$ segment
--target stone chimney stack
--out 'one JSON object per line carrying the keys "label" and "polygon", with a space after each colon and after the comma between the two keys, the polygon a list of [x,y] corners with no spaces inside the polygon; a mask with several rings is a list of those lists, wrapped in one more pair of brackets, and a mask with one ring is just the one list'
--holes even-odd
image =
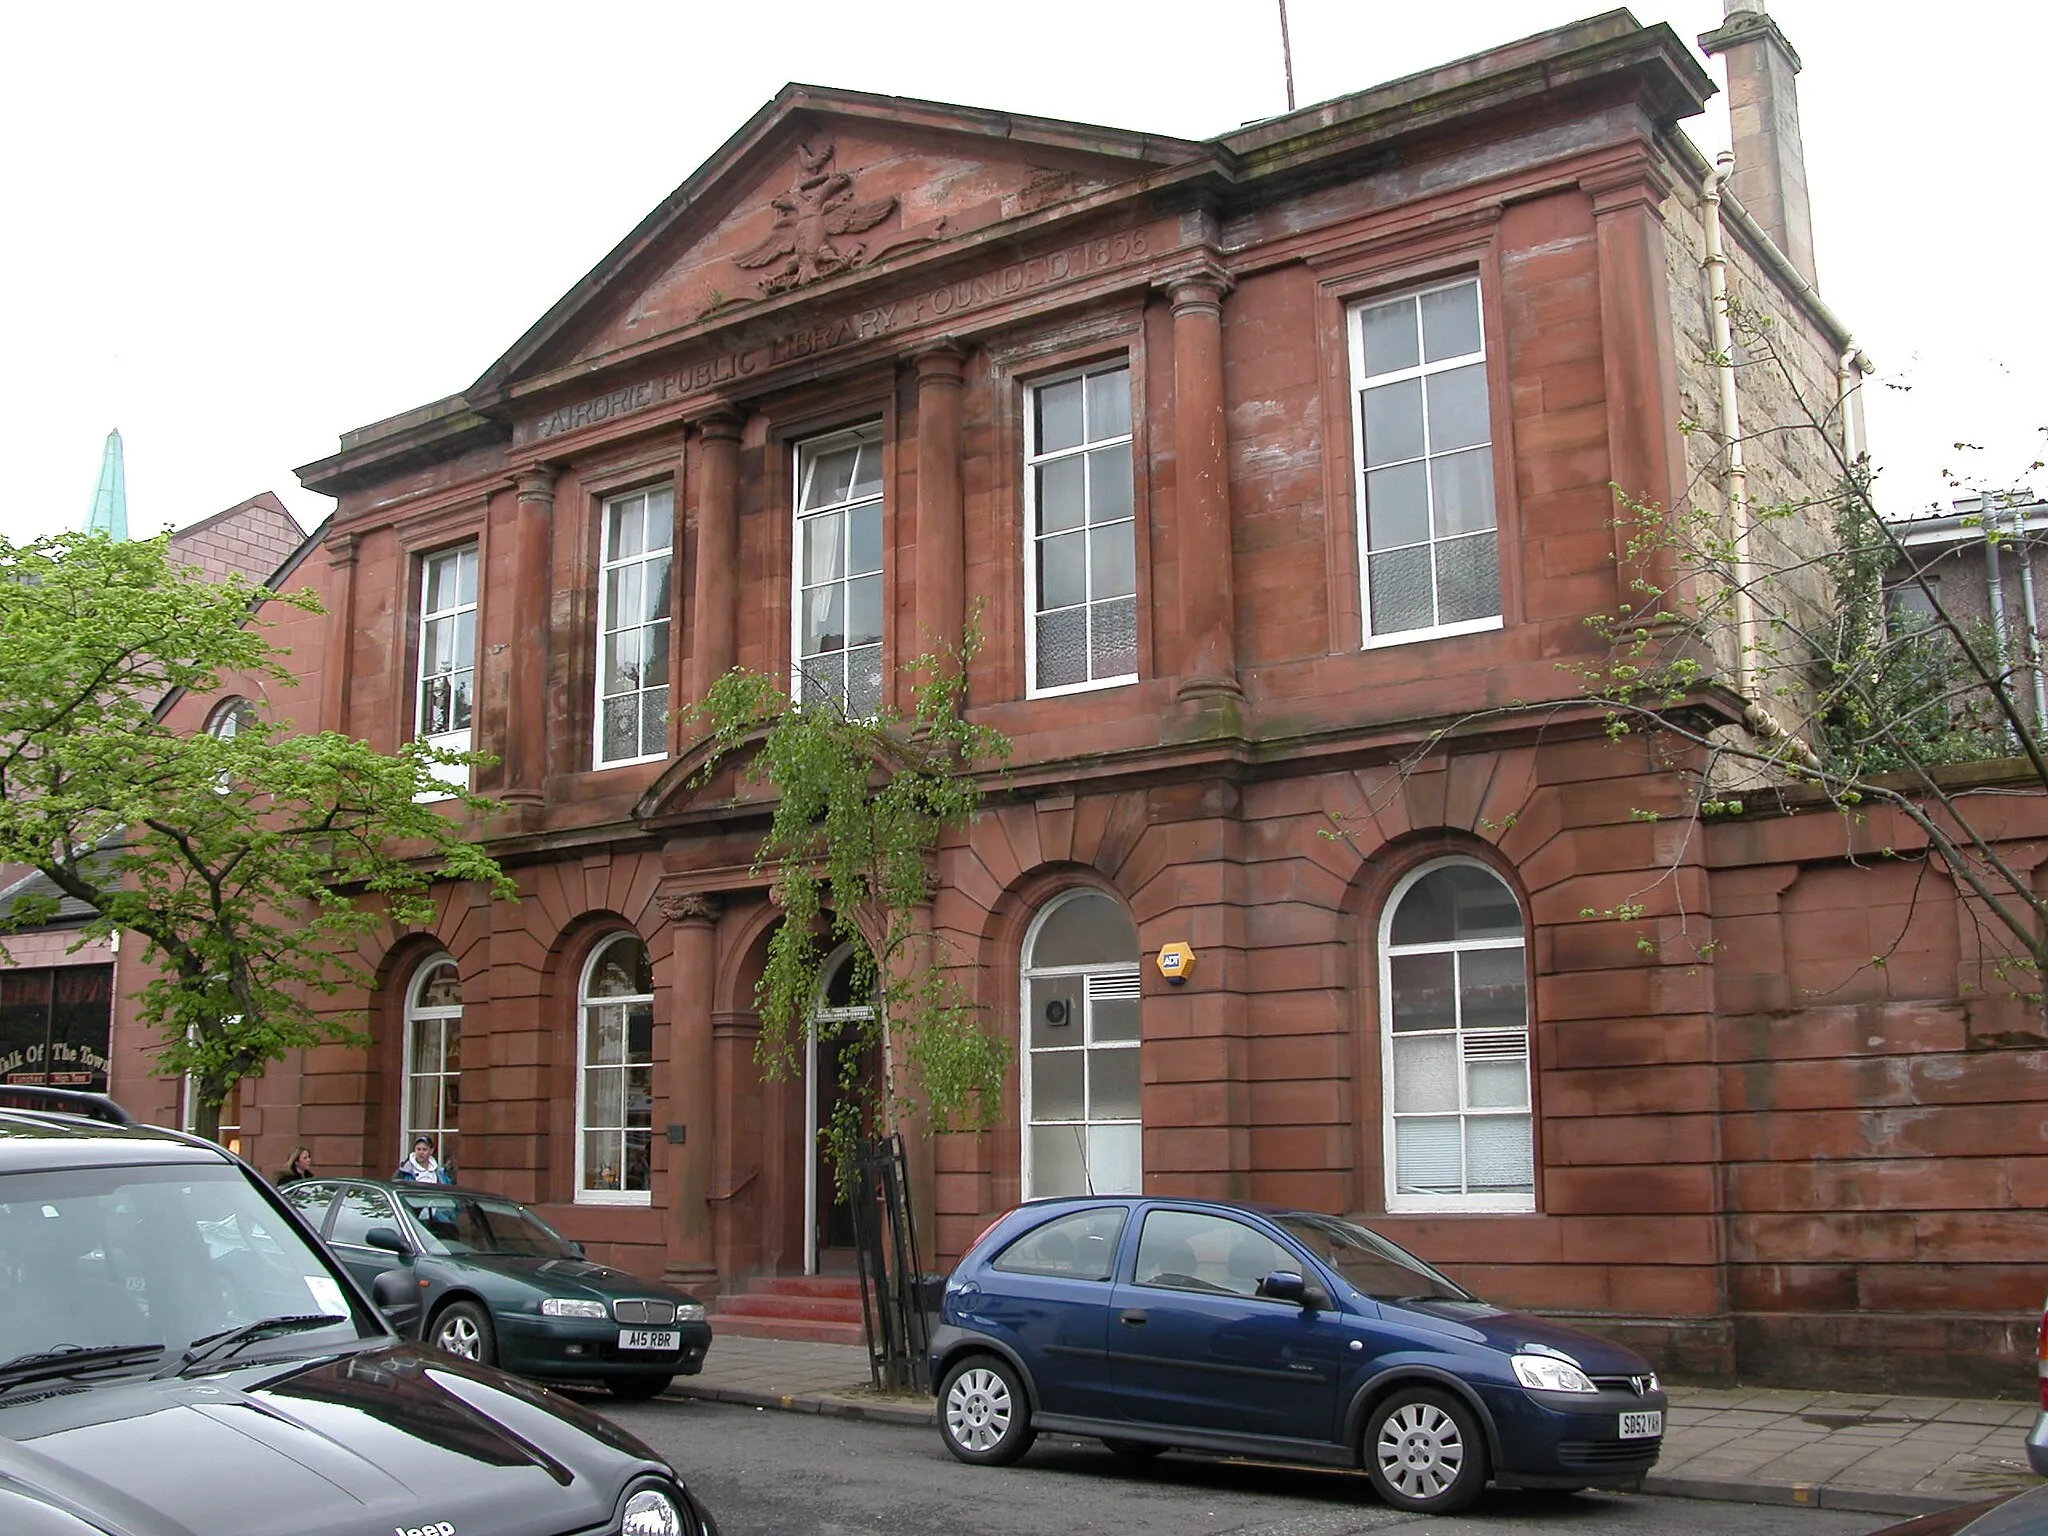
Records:
{"label": "stone chimney stack", "polygon": [[1724,0],[1724,24],[1697,39],[1706,55],[1724,54],[1736,170],[1731,183],[1737,199],[1808,282],[1816,281],[1809,199],[1801,139],[1795,78],[1802,65],[1796,52],[1765,9],[1766,0]]}

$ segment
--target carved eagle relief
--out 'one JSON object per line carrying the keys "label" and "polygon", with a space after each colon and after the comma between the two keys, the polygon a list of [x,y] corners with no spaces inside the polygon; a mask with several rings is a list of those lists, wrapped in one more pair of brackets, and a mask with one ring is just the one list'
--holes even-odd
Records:
{"label": "carved eagle relief", "polygon": [[742,269],[768,269],[758,282],[764,295],[774,295],[836,274],[853,266],[865,254],[865,243],[846,238],[872,229],[898,207],[894,196],[863,202],[854,201],[853,176],[833,168],[835,146],[829,142],[815,149],[809,144],[798,145],[798,172],[791,190],[770,200],[777,214],[767,239],[733,259]]}

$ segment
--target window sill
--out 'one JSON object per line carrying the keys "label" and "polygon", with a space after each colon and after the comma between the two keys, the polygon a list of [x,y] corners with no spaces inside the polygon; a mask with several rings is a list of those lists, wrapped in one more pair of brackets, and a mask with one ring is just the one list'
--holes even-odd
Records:
{"label": "window sill", "polygon": [[1505,622],[1501,616],[1490,617],[1424,629],[1404,630],[1385,635],[1366,636],[1360,649],[1369,650],[1404,645],[1451,637],[1502,630]]}
{"label": "window sill", "polygon": [[647,1207],[651,1205],[651,1192],[631,1192],[580,1190],[575,1194],[573,1203],[579,1205],[629,1207]]}
{"label": "window sill", "polygon": [[1026,696],[1030,700],[1059,697],[1134,685],[1141,680],[1136,673],[1113,678],[1094,680],[1048,688],[1028,688]]}
{"label": "window sill", "polygon": [[598,772],[656,762],[666,761],[669,755],[664,752],[635,758],[594,762],[591,771]]}
{"label": "window sill", "polygon": [[1444,1197],[1390,1196],[1386,1200],[1386,1214],[1390,1216],[1536,1214],[1534,1196],[1522,1195]]}

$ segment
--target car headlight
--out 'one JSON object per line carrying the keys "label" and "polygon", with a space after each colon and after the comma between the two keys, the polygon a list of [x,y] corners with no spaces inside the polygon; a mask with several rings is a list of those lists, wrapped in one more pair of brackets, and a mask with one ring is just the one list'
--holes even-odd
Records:
{"label": "car headlight", "polygon": [[626,1502],[620,1536],[684,1536],[687,1527],[674,1499],[661,1489],[646,1488],[632,1494]]}
{"label": "car headlight", "polygon": [[700,1304],[679,1304],[676,1309],[676,1321],[681,1322],[698,1322],[703,1321],[706,1315],[706,1308]]}
{"label": "car headlight", "polygon": [[605,1304],[600,1301],[558,1298],[545,1298],[540,1304],[540,1313],[546,1316],[603,1319],[608,1315]]}
{"label": "car headlight", "polygon": [[1512,1366],[1517,1380],[1525,1389],[1575,1393],[1592,1393],[1598,1390],[1586,1374],[1576,1365],[1569,1361],[1550,1356],[1516,1354],[1512,1358]]}

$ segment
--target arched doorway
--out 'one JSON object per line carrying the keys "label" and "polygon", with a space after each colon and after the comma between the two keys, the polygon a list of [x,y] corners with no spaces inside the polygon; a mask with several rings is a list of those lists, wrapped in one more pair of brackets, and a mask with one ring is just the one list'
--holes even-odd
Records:
{"label": "arched doorway", "polygon": [[805,1273],[850,1272],[855,1266],[852,1211],[839,1186],[825,1131],[844,1113],[868,1115],[879,1085],[880,1057],[870,1029],[875,1016],[872,989],[861,989],[853,946],[841,945],[824,962],[819,1002],[808,1022],[805,1057]]}

